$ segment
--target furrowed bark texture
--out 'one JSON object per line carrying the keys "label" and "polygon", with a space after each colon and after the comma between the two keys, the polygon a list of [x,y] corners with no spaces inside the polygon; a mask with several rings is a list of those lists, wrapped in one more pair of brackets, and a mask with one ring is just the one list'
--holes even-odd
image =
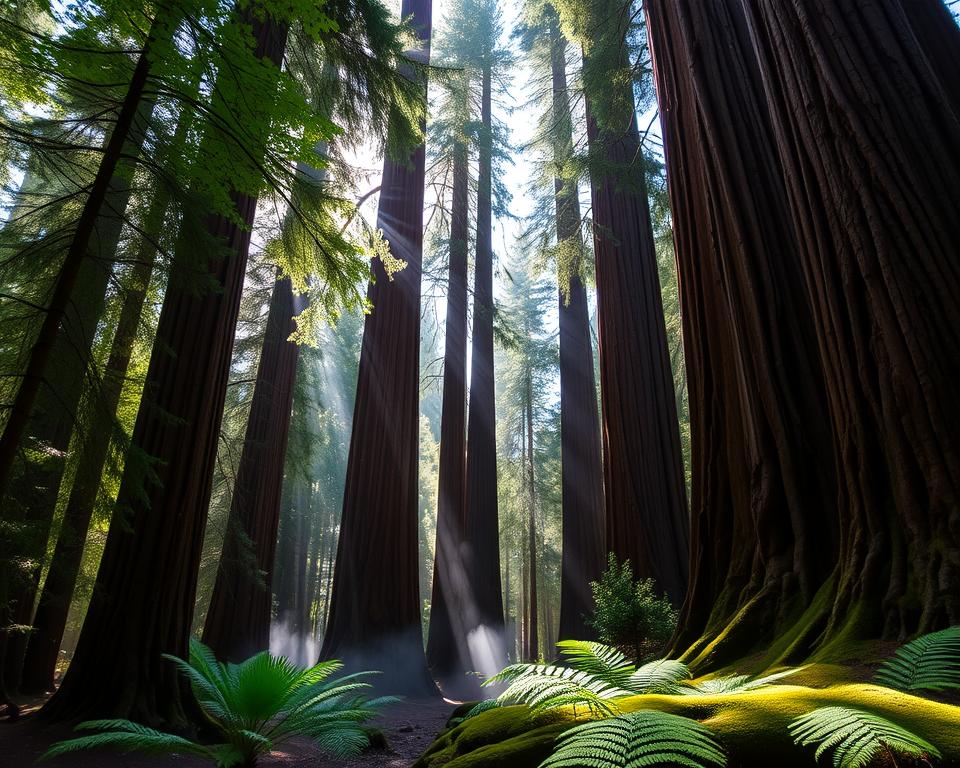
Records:
{"label": "furrowed bark texture", "polygon": [[[408,265],[389,281],[381,262],[375,260],[368,296],[375,309],[365,322],[330,615],[320,656],[343,659],[349,667],[384,670],[376,685],[395,693],[436,693],[423,652],[418,570],[419,347],[425,153],[421,145],[406,164],[385,160],[378,221],[394,255]],[[423,47],[416,53],[428,61],[432,14],[431,0],[403,0],[402,17],[411,16]]]}
{"label": "furrowed bark texture", "polygon": [[790,216],[780,163],[775,153],[763,93],[739,0],[711,3],[649,1],[647,8],[664,135],[682,299],[693,447],[691,582],[675,647],[698,666],[722,664],[744,656],[803,621],[791,654],[807,655],[827,616],[802,616],[818,591],[829,579],[836,557],[835,458],[830,432],[823,423],[826,399],[811,315],[803,285],[798,238]]}
{"label": "furrowed bark texture", "polygon": [[[272,601],[271,584],[276,547],[287,440],[289,432],[299,347],[288,339],[296,331],[294,294],[290,278],[278,277],[272,296],[265,334],[224,543],[210,605],[204,624],[203,640],[221,660],[239,662],[269,648]],[[244,556],[248,541],[251,546],[257,569],[253,572]]]}
{"label": "furrowed bark texture", "polygon": [[466,362],[467,338],[469,218],[469,160],[466,146],[458,145],[454,150],[450,256],[445,333],[445,348],[439,470],[439,484],[435,560],[427,651],[428,664],[445,693],[464,687],[463,673],[469,670],[462,617],[463,601],[470,591],[460,554],[463,535],[464,513],[466,435]]}
{"label": "furrowed bark texture", "polygon": [[[114,515],[94,591],[72,663],[59,690],[43,709],[48,718],[124,717],[144,722],[183,723],[189,694],[175,667],[161,657],[163,653],[187,657],[198,571],[236,325],[256,200],[236,193],[232,198],[244,229],[220,216],[209,216],[207,231],[225,247],[207,267],[219,290],[200,295],[175,281],[166,292],[148,372],[143,402],[137,420]],[[257,55],[279,65],[286,42],[287,28],[268,19],[251,19]]]}
{"label": "furrowed bark texture", "polygon": [[592,185],[603,438],[607,546],[622,560],[629,559],[638,578],[652,578],[675,605],[681,605],[687,590],[689,522],[675,398],[638,129],[632,107],[617,126],[599,126],[588,95],[588,134],[591,146],[616,173],[595,172]]}
{"label": "furrowed bark texture", "polygon": [[813,314],[828,397],[827,414],[839,457],[837,506],[841,534],[835,598],[826,632],[846,638],[899,637],[960,622],[960,404],[955,392],[960,369],[960,222],[955,205],[960,179],[960,32],[939,0],[879,0],[870,4],[768,1],[744,4],[761,72],[790,207],[800,238],[803,273]]}
{"label": "furrowed bark texture", "polygon": [[[594,606],[589,583],[600,578],[606,559],[605,527],[603,501],[603,476],[598,403],[587,292],[582,277],[584,268],[579,257],[570,270],[569,285],[560,291],[559,317],[561,439],[562,549],[559,639],[590,639],[594,633],[584,622]],[[572,130],[566,70],[566,42],[555,18],[550,28],[554,128],[564,132],[557,140],[559,155],[565,158],[572,150]],[[579,254],[583,249],[580,204],[576,185],[557,178],[555,184],[557,242],[571,245]]]}
{"label": "furrowed bark texture", "polygon": [[504,622],[500,568],[496,453],[493,312],[492,187],[491,70],[488,63],[482,74],[481,111],[482,133],[479,150],[477,224],[470,394],[468,416],[465,523],[465,557],[473,599],[466,616],[468,632],[483,627],[490,632],[502,634]]}

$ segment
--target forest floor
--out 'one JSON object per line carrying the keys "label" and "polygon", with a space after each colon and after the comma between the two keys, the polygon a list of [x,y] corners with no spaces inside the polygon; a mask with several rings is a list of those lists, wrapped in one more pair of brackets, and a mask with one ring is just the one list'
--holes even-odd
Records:
{"label": "forest floor", "polygon": [[[331,758],[306,739],[285,743],[275,752],[257,763],[263,768],[405,768],[413,763],[427,748],[442,729],[455,707],[439,698],[434,700],[405,701],[387,709],[373,724],[381,730],[386,740],[386,748],[372,749],[355,758],[339,760]],[[72,732],[69,726],[48,726],[37,723],[29,714],[14,723],[0,722],[0,765],[4,768],[30,768],[52,742],[72,737]],[[147,757],[104,750],[84,752],[51,760],[42,764],[55,768],[208,768],[210,764],[193,757]]]}

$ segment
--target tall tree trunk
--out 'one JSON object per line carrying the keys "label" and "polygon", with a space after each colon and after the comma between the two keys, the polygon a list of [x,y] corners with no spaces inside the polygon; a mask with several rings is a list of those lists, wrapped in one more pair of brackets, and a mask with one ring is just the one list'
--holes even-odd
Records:
{"label": "tall tree trunk", "polygon": [[[110,530],[92,598],[74,657],[60,688],[44,709],[49,717],[118,716],[149,722],[183,723],[187,686],[162,653],[186,657],[196,590],[196,584],[234,338],[256,200],[234,192],[233,202],[243,227],[221,215],[208,217],[207,232],[226,247],[224,253],[212,259],[207,269],[219,290],[198,295],[186,285],[171,284],[165,296],[145,389],[119,494],[117,512]],[[256,44],[254,55],[279,65],[287,36],[286,26],[247,11]],[[144,457],[151,457],[147,475]]]}
{"label": "tall tree trunk", "polygon": [[[291,278],[278,275],[272,296],[240,462],[234,487],[226,534],[210,605],[204,624],[203,641],[223,660],[239,662],[269,647],[272,600],[271,584],[276,547],[287,440],[289,430],[299,347],[289,340],[296,327],[296,308]],[[256,569],[253,573],[243,550],[251,545]]]}
{"label": "tall tree trunk", "polygon": [[[106,303],[106,296],[113,263],[116,259],[126,212],[132,193],[130,181],[118,172],[110,179],[67,305],[55,338],[50,359],[57,362],[45,370],[41,387],[37,391],[23,437],[21,455],[10,481],[5,508],[14,509],[21,520],[23,533],[18,542],[18,558],[33,566],[12,583],[13,622],[31,626],[42,568],[82,394],[87,387],[96,332]],[[151,98],[141,99],[129,129],[125,133],[119,123],[116,128],[126,137],[120,151],[124,157],[137,157],[142,149],[155,100]],[[15,688],[19,680],[29,635],[21,634],[11,639],[3,659],[8,684]],[[42,455],[40,460],[25,459],[27,451]],[[66,259],[62,269],[69,268]]]}
{"label": "tall tree trunk", "polygon": [[40,597],[23,665],[22,689],[28,693],[37,693],[53,689],[56,665],[74,590],[81,566],[84,546],[111,446],[111,435],[133,351],[156,256],[156,249],[150,238],[160,231],[169,202],[168,196],[158,189],[145,217],[144,230],[149,236],[143,238],[137,253],[118,321],[103,380],[96,395],[69,498],[64,513],[57,541]]}
{"label": "tall tree trunk", "polygon": [[470,588],[460,555],[463,535],[464,511],[466,435],[466,366],[468,291],[467,285],[469,234],[469,160],[466,145],[459,144],[454,147],[452,211],[449,256],[450,260],[445,331],[445,349],[439,468],[439,484],[435,560],[427,651],[429,665],[443,692],[462,694],[465,673],[471,669],[462,616],[465,602],[470,599]]}
{"label": "tall tree trunk", "polygon": [[[569,285],[560,289],[559,314],[561,439],[562,546],[560,639],[589,639],[594,634],[584,621],[593,606],[590,582],[600,579],[606,559],[604,534],[603,475],[598,406],[587,292],[583,281],[584,263],[578,254],[576,263],[569,265]],[[573,140],[566,71],[566,41],[553,14],[550,27],[553,100],[553,130],[562,133],[555,138],[558,159],[569,157],[572,152]],[[581,211],[577,185],[557,178],[555,182],[557,243],[569,243],[579,255],[585,251],[581,230]]]}
{"label": "tall tree trunk", "polygon": [[492,71],[488,61],[482,72],[481,109],[474,300],[467,450],[464,557],[473,598],[465,616],[467,632],[483,632],[478,638],[488,637],[493,646],[487,650],[499,664],[504,651],[497,646],[501,642],[504,623],[500,565],[496,450],[493,319],[492,178]]}
{"label": "tall tree trunk", "polygon": [[622,98],[629,106],[614,125],[600,125],[593,109],[593,98],[587,93],[588,135],[592,149],[612,171],[594,171],[592,190],[597,289],[607,545],[621,560],[629,558],[638,577],[652,577],[675,605],[682,603],[687,589],[689,516],[687,508],[677,413],[643,165],[643,156],[631,92]]}
{"label": "tall tree trunk", "polygon": [[530,604],[529,612],[530,620],[528,657],[532,660],[539,659],[538,594],[537,561],[536,493],[533,418],[533,397],[532,374],[528,367],[526,385],[526,425],[527,485],[528,523],[530,568],[529,574]]}
{"label": "tall tree trunk", "polygon": [[834,598],[825,635],[826,640],[905,636],[960,622],[960,400],[955,395],[960,369],[960,269],[956,257],[960,226],[955,204],[960,176],[960,31],[939,0],[880,0],[870,5],[817,2],[805,4],[773,0],[744,6],[756,50],[792,214],[800,237],[800,253],[826,382],[829,424],[836,442],[841,540]]}
{"label": "tall tree trunk", "polygon": [[[378,221],[394,257],[405,261],[407,266],[390,281],[381,262],[375,260],[368,295],[374,309],[365,321],[330,616],[321,654],[323,658],[341,658],[349,665],[384,669],[377,682],[384,690],[417,695],[436,693],[423,650],[419,588],[418,516],[419,402],[419,349],[425,155],[423,145],[414,151],[407,164],[385,160]],[[432,17],[432,0],[403,0],[401,16],[411,17],[422,46],[416,55],[428,61]],[[404,658],[403,666],[390,660]]]}
{"label": "tall tree trunk", "polygon": [[815,595],[828,582],[836,559],[835,450],[823,416],[826,398],[810,307],[803,286],[799,239],[788,210],[786,190],[740,0],[704,4],[650,0],[647,9],[664,133],[683,306],[684,332],[693,439],[691,583],[675,645],[695,666],[716,666],[742,657],[796,626],[794,642],[782,661],[798,660],[809,652],[827,620]]}

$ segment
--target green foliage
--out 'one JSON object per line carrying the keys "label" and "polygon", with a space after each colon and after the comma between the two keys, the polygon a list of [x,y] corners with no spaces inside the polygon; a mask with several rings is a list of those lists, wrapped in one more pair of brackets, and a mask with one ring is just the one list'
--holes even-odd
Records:
{"label": "green foliage", "polygon": [[726,759],[722,749],[707,728],[693,720],[667,713],[655,711],[641,711],[621,716],[583,724],[564,733],[555,752],[541,764],[541,768],[639,768],[643,766],[687,766],[691,768],[726,765]]}
{"label": "green foliage", "polygon": [[369,699],[360,693],[370,685],[361,679],[371,673],[360,673],[328,680],[342,665],[337,661],[324,662],[308,669],[298,668],[284,659],[262,652],[239,664],[221,664],[206,646],[193,639],[189,661],[167,656],[190,682],[194,696],[223,741],[211,746],[198,744],[177,736],[156,731],[125,720],[99,720],[80,724],[77,730],[97,730],[102,732],[54,744],[44,755],[45,759],[86,749],[110,747],[153,754],[192,754],[209,760],[221,768],[255,765],[257,757],[268,753],[281,743],[293,737],[308,737],[336,756],[355,755],[370,743],[362,724],[376,716],[379,707],[394,701],[390,698]]}
{"label": "green foliage", "polygon": [[817,745],[815,756],[818,761],[825,753],[832,752],[834,768],[866,768],[880,755],[887,755],[894,759],[900,756],[922,759],[940,757],[940,751],[927,741],[892,721],[870,712],[848,707],[833,706],[819,708],[795,720],[790,726],[790,731],[796,743],[805,746]]}
{"label": "green foliage", "polygon": [[485,685],[508,683],[508,687],[496,700],[500,705],[525,704],[536,712],[567,706],[583,706],[594,712],[605,715],[618,714],[616,699],[641,694],[677,692],[678,684],[689,677],[689,670],[683,663],[671,660],[658,660],[636,667],[619,650],[599,643],[586,641],[562,641],[557,645],[568,665],[516,664],[509,666],[487,681]]}
{"label": "green foliage", "polygon": [[908,643],[897,650],[894,656],[880,667],[874,677],[875,682],[885,686],[905,691],[927,690],[938,691],[960,688],[960,626],[955,626],[947,629],[922,636]]}
{"label": "green foliage", "polygon": [[590,583],[596,608],[593,615],[586,622],[596,630],[601,641],[629,653],[637,660],[649,658],[662,650],[676,629],[677,613],[666,597],[657,594],[655,581],[651,579],[634,580],[632,568],[628,560],[620,564],[612,552],[608,559],[608,566],[598,582]]}
{"label": "green foliage", "polygon": [[678,693],[689,695],[718,695],[743,693],[770,685],[784,678],[796,674],[807,667],[792,668],[758,678],[745,675],[733,675],[714,678],[694,683],[690,683],[679,688]]}

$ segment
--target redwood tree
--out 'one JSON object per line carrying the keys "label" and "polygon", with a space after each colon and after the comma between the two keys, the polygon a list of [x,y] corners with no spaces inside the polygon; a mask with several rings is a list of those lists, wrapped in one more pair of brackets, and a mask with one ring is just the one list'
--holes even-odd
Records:
{"label": "redwood tree", "polygon": [[648,27],[654,50],[681,287],[693,447],[691,583],[675,647],[697,664],[721,664],[742,656],[796,625],[801,628],[789,653],[803,656],[824,626],[822,622],[798,623],[833,569],[836,547],[834,449],[822,418],[826,401],[811,313],[803,287],[798,235],[788,212],[783,176],[775,153],[760,80],[739,0],[709,4],[648,2]]}
{"label": "redwood tree", "polygon": [[879,0],[869,5],[823,2],[803,4],[772,0],[744,6],[764,86],[777,151],[783,168],[789,209],[801,238],[800,256],[828,395],[827,419],[836,443],[840,550],[832,603],[827,609],[827,638],[899,637],[960,622],[960,402],[955,393],[960,370],[960,266],[956,258],[960,221],[954,205],[960,182],[960,31],[941,0]]}
{"label": "redwood tree", "polygon": [[[593,158],[591,185],[596,273],[607,547],[621,559],[629,559],[639,577],[652,577],[677,606],[686,595],[689,516],[687,508],[678,421],[646,185],[644,156],[637,124],[628,50],[630,14],[622,12],[620,0],[593,0],[584,16],[569,20],[585,48],[583,70],[590,149]],[[559,3],[562,12],[570,12],[567,1]]]}
{"label": "redwood tree", "polygon": [[[240,462],[235,482],[225,538],[211,601],[204,624],[203,641],[223,660],[239,662],[269,647],[272,600],[271,583],[276,546],[287,439],[289,429],[299,347],[289,339],[295,328],[295,299],[290,278],[279,275],[273,291]],[[242,554],[247,543],[252,547],[256,569],[251,569]]]}
{"label": "redwood tree", "polygon": [[[389,277],[381,260],[374,261],[368,297],[374,308],[365,321],[336,565],[329,617],[321,653],[322,658],[342,658],[349,666],[383,669],[377,684],[392,692],[435,693],[423,652],[418,571],[419,346],[425,157],[424,146],[417,148],[406,162],[385,159],[377,225],[390,245],[392,256],[405,262],[405,269]],[[411,17],[422,47],[415,55],[428,61],[432,18],[432,0],[403,0],[402,17]]]}
{"label": "redwood tree", "polygon": [[[122,716],[144,721],[183,722],[184,681],[162,653],[186,657],[211,483],[256,201],[251,195],[231,193],[235,216],[209,215],[205,228],[216,247],[205,270],[214,287],[200,294],[181,271],[196,266],[174,263],[175,274],[165,295],[145,387],[114,515],[90,605],[72,662],[62,684],[43,710],[49,717]],[[280,64],[287,33],[286,25],[248,9],[240,19],[252,25],[255,58]]]}

